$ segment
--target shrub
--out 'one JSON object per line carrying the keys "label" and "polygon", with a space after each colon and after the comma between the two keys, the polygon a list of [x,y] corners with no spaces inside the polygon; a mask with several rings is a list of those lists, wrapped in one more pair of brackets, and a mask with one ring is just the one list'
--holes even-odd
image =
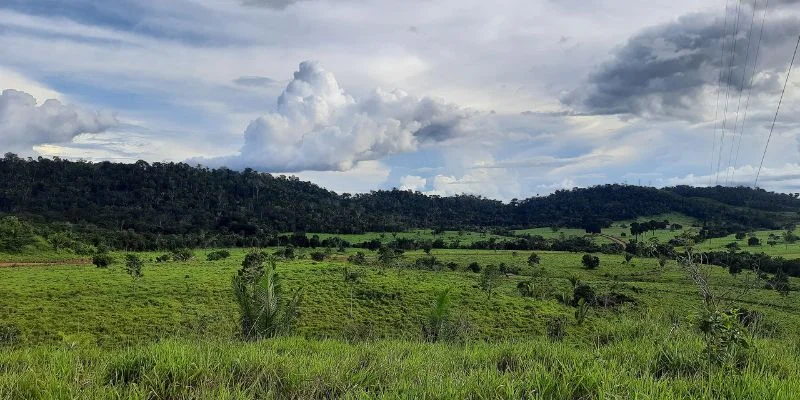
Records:
{"label": "shrub", "polygon": [[738,362],[741,356],[743,351],[749,348],[750,344],[747,339],[744,328],[740,322],[737,310],[730,311],[706,310],[700,319],[698,327],[705,334],[706,344],[706,354],[708,362],[718,366],[739,368],[740,366]]}
{"label": "shrub", "polygon": [[57,252],[65,248],[72,246],[73,240],[71,236],[68,232],[56,232],[48,237],[48,241],[55,251]]}
{"label": "shrub", "polygon": [[163,254],[161,255],[156,257],[155,261],[158,262],[168,262],[172,258],[170,254]]}
{"label": "shrub", "polygon": [[478,262],[473,262],[468,265],[467,269],[475,273],[479,273],[481,271],[481,267]]}
{"label": "shrub", "polygon": [[502,274],[511,274],[518,275],[520,272],[520,267],[515,265],[508,265],[504,263],[499,264],[499,269]]}
{"label": "shrub", "polygon": [[745,238],[746,237],[746,233],[744,232],[739,232],[735,234],[735,239],[737,240],[741,240]]}
{"label": "shrub", "polygon": [[287,259],[294,259],[295,257],[294,247],[288,246],[282,249],[279,249],[272,254],[276,256]]}
{"label": "shrub", "polygon": [[517,284],[517,290],[519,294],[523,297],[532,297],[534,292],[533,287],[534,289],[534,283],[530,281],[522,281]]}
{"label": "shrub", "polygon": [[448,262],[446,265],[447,268],[453,271],[454,271],[458,269],[458,264],[454,262]]}
{"label": "shrub", "polygon": [[567,336],[566,327],[566,319],[562,316],[558,316],[556,317],[552,317],[547,319],[545,323],[545,327],[548,338],[554,341],[559,341]]}
{"label": "shrub", "polygon": [[529,266],[533,267],[533,266],[541,264],[540,263],[540,258],[538,254],[534,252],[530,254],[527,261]]}
{"label": "shrub", "polygon": [[358,265],[362,265],[366,264],[366,258],[364,254],[364,253],[359,251],[359,252],[349,256],[347,260],[351,263]]}
{"label": "shrub", "polygon": [[439,270],[442,264],[437,260],[435,256],[427,256],[419,258],[415,261],[415,268],[422,269],[435,270]]}
{"label": "shrub", "polygon": [[320,262],[325,260],[326,256],[326,254],[322,252],[311,252],[310,255],[311,259],[314,261]]}
{"label": "shrub", "polygon": [[172,257],[174,261],[187,261],[193,258],[194,256],[193,252],[191,250],[187,249],[183,248],[185,249],[178,249],[173,251],[172,253]]}
{"label": "shrub", "polygon": [[99,268],[108,268],[114,261],[113,257],[111,257],[108,253],[102,252],[104,253],[96,253],[92,258],[92,264]]}
{"label": "shrub", "polygon": [[76,255],[88,255],[93,254],[97,250],[92,246],[78,241],[74,241],[71,246]]}
{"label": "shrub", "polygon": [[573,287],[573,298],[571,304],[572,306],[576,307],[582,302],[588,305],[595,305],[597,300],[594,288],[587,284],[579,282]]}
{"label": "shrub", "polygon": [[599,257],[590,255],[591,254],[585,254],[582,258],[582,265],[587,269],[588,269],[592,270],[598,268],[600,263]]}
{"label": "shrub", "polygon": [[747,242],[749,246],[759,246],[761,243],[759,239],[757,237],[753,236],[753,237],[748,238],[748,242]]}
{"label": "shrub", "polygon": [[230,257],[230,253],[228,250],[222,249],[224,250],[213,251],[209,253],[208,252],[207,259],[209,261],[216,261],[228,258]]}
{"label": "shrub", "polygon": [[363,275],[363,274],[357,271],[350,271],[347,267],[343,267],[343,277],[345,282],[358,282]]}

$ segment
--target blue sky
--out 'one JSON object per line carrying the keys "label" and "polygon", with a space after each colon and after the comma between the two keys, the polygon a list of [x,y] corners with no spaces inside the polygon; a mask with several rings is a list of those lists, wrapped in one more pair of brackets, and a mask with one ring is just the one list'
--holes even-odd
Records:
{"label": "blue sky", "polygon": [[[764,3],[681,0],[655,3],[626,0],[387,1],[367,0],[137,0],[104,1],[8,0],[0,4],[0,92],[0,150],[25,155],[123,161],[181,161],[296,175],[342,193],[396,187],[443,195],[472,193],[505,200],[549,193],[557,189],[605,183],[663,185],[753,184],[797,34],[800,11],[792,0],[771,2],[759,42]],[[800,191],[798,116],[800,74],[790,80],[760,178],[760,186],[779,191]]]}

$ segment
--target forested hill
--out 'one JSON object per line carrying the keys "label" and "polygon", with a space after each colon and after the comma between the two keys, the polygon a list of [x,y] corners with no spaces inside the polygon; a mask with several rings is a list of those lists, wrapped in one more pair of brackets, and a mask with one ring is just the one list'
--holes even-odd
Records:
{"label": "forested hill", "polygon": [[365,194],[338,194],[295,178],[254,172],[199,168],[179,163],[149,163],[142,161],[132,164],[75,162],[56,159],[25,160],[10,154],[0,160],[0,213],[15,215],[36,223],[68,222],[75,225],[116,232],[124,231],[160,235],[215,232],[245,236],[294,231],[349,233],[367,231],[389,231],[413,228],[467,229],[478,226],[510,228],[553,225],[577,227],[670,212],[680,212],[717,226],[757,228],[780,228],[797,219],[800,202],[795,196],[745,188],[716,187],[712,188],[677,187],[660,189],[623,185],[607,185],[560,191],[548,196],[513,201],[509,204],[472,195],[442,197],[397,190],[375,191]]}

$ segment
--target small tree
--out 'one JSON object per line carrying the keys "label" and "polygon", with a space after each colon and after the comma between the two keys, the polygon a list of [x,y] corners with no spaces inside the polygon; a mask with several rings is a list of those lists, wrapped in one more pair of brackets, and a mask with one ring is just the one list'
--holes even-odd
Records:
{"label": "small tree", "polygon": [[390,267],[397,267],[399,260],[403,257],[403,252],[401,249],[397,249],[383,246],[378,249],[378,262],[383,268]]}
{"label": "small tree", "polygon": [[582,258],[582,265],[587,269],[592,270],[598,268],[600,263],[599,257],[595,256],[593,256],[590,254],[585,254]]}
{"label": "small tree", "polygon": [[134,281],[142,277],[143,275],[142,271],[143,263],[139,257],[134,254],[126,254],[126,258],[125,267],[127,273],[131,276]]}
{"label": "small tree", "polygon": [[770,286],[771,286],[783,296],[788,296],[791,290],[792,290],[788,275],[782,270],[778,270],[773,277],[769,282]]}
{"label": "small tree", "polygon": [[425,339],[431,342],[435,342],[452,339],[456,334],[451,320],[450,311],[450,306],[449,289],[438,294],[436,300],[435,305],[429,313],[426,320],[422,325],[422,332]]}
{"label": "small tree", "polygon": [[499,267],[492,265],[487,265],[483,270],[481,274],[480,281],[480,285],[481,289],[485,291],[490,299],[496,287],[501,276],[501,273]]}
{"label": "small tree", "polygon": [[[232,280],[233,293],[240,310],[240,325],[242,337],[249,340],[264,338],[270,338],[290,331],[298,310],[300,299],[300,291],[295,292],[289,300],[284,299],[282,290],[276,269],[275,258],[269,258],[265,253],[253,252],[246,256],[241,268]],[[265,272],[264,265],[266,260],[270,265]]]}
{"label": "small tree", "polygon": [[757,237],[753,236],[748,238],[748,246],[759,246],[761,243],[759,239]]}
{"label": "small tree", "polygon": [[528,265],[532,267],[537,266],[540,264],[540,258],[538,254],[534,252],[528,257],[527,263],[528,261]]}
{"label": "small tree", "polygon": [[630,264],[635,255],[629,252],[625,252],[624,255],[625,264],[631,265]]}

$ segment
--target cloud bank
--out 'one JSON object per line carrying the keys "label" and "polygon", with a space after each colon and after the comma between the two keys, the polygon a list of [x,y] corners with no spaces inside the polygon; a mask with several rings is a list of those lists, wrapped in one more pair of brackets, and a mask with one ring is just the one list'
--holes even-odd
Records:
{"label": "cloud bank", "polygon": [[0,95],[0,147],[3,151],[24,152],[30,151],[33,146],[43,144],[55,144],[69,142],[78,135],[84,133],[100,133],[118,125],[117,119],[110,113],[88,111],[72,105],[65,105],[54,99],[48,99],[38,106],[36,99],[28,93],[11,89],[6,89]]}
{"label": "cloud bank", "polygon": [[414,97],[401,90],[385,91],[378,88],[365,98],[357,99],[346,93],[339,85],[333,74],[323,69],[316,62],[302,62],[292,80],[278,98],[276,110],[252,121],[244,133],[245,142],[239,154],[215,158],[192,160],[208,166],[224,166],[236,169],[247,167],[269,172],[328,171],[344,171],[352,169],[360,161],[377,160],[391,154],[416,150],[421,143],[440,142],[463,135],[468,131],[467,121],[472,113],[457,106],[429,97]]}
{"label": "cloud bank", "polygon": [[[692,121],[701,120],[708,104],[713,105],[713,98],[718,82],[722,83],[723,94],[728,88],[733,93],[749,89],[759,31],[759,23],[763,10],[757,10],[749,51],[747,38],[753,10],[743,6],[739,28],[734,36],[732,20],[736,15],[729,15],[727,29],[723,24],[725,19],[707,14],[694,14],[681,17],[674,22],[647,29],[633,36],[615,52],[611,60],[599,66],[580,87],[562,96],[561,102],[580,113],[596,115],[628,114],[642,117],[679,119]],[[772,19],[765,25],[757,70],[753,85],[755,92],[774,90],[789,61],[785,54],[791,54],[798,22],[796,17],[778,17]],[[725,46],[725,55],[721,61],[722,46]],[[731,47],[735,42],[736,48],[731,57]]]}

